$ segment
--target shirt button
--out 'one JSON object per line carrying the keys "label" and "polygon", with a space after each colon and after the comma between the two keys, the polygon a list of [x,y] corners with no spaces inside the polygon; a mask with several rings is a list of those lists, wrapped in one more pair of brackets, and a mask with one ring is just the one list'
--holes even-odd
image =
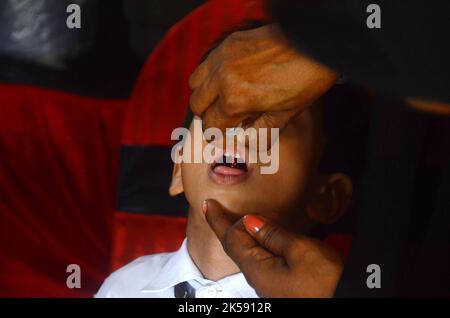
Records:
{"label": "shirt button", "polygon": [[223,288],[219,285],[208,285],[210,286],[205,286],[205,288],[198,290],[196,294],[198,298],[217,298],[223,296],[221,295],[224,291]]}
{"label": "shirt button", "polygon": [[218,293],[216,288],[208,288],[207,293],[207,297],[217,297],[217,293]]}

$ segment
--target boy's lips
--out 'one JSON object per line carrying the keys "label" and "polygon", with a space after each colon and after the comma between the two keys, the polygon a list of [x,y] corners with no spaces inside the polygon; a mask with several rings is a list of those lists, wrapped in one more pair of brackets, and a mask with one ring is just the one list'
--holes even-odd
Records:
{"label": "boy's lips", "polygon": [[235,155],[228,155],[220,156],[223,158],[217,158],[210,166],[210,171],[209,175],[213,182],[222,185],[232,185],[240,183],[244,181],[248,177],[249,173],[249,166],[242,158],[239,154]]}

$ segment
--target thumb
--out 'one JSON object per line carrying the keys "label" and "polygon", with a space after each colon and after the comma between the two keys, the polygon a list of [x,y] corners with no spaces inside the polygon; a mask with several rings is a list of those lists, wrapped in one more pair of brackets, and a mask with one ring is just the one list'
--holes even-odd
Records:
{"label": "thumb", "polygon": [[268,128],[266,129],[275,128],[279,128],[281,132],[286,126],[291,119],[296,117],[297,115],[301,113],[302,109],[294,108],[288,110],[269,112],[264,112],[260,114],[257,118],[255,118],[251,126],[257,129],[262,128]]}
{"label": "thumb", "polygon": [[217,98],[212,105],[208,107],[202,115],[203,125],[203,129],[205,130],[209,128],[219,128],[222,132],[226,132],[226,128],[232,128],[236,127],[246,118],[245,115],[234,114],[230,113],[230,110],[226,111],[223,106],[221,99]]}
{"label": "thumb", "polygon": [[246,215],[243,219],[243,223],[245,228],[260,245],[272,253],[285,259],[287,265],[292,264],[296,257],[303,248],[303,241],[301,236],[291,233],[280,226],[269,221],[262,217],[254,215]]}
{"label": "thumb", "polygon": [[[264,138],[263,135],[259,135],[258,140],[258,151],[265,151],[271,149],[275,142],[277,142],[280,140],[275,136],[271,135],[277,132],[277,136],[285,129],[289,122],[298,115],[300,111],[296,109],[292,109],[288,110],[276,112],[267,112],[263,113],[259,116],[252,122],[250,127],[255,128],[259,133],[261,128],[266,129],[266,134],[265,136],[266,140],[262,140],[259,138]],[[264,143],[268,146],[267,149],[261,148]],[[276,130],[273,129],[278,129],[278,133]]]}

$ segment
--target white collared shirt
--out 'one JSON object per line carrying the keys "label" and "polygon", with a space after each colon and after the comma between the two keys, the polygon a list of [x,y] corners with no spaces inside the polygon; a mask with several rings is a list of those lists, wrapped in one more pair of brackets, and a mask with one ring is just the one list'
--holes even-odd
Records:
{"label": "white collared shirt", "polygon": [[164,253],[145,256],[139,258],[111,274],[105,281],[98,292],[95,296],[97,298],[174,298],[174,286],[182,282],[188,282],[195,290],[196,298],[256,298],[258,297],[255,291],[247,282],[243,274],[239,273],[226,277],[216,282],[204,278],[199,270],[192,260],[188,252],[186,238],[178,251],[171,253]]}

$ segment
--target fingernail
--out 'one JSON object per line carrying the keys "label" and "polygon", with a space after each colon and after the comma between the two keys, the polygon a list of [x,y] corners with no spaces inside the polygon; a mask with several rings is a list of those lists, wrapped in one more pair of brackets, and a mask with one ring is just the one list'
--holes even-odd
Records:
{"label": "fingernail", "polygon": [[246,215],[245,217],[244,215],[243,221],[244,225],[247,230],[248,231],[254,234],[258,233],[261,229],[264,226],[265,222],[264,220],[256,216],[250,215]]}
{"label": "fingernail", "polygon": [[208,209],[208,204],[207,200],[204,200],[202,203],[202,210],[205,215]]}

